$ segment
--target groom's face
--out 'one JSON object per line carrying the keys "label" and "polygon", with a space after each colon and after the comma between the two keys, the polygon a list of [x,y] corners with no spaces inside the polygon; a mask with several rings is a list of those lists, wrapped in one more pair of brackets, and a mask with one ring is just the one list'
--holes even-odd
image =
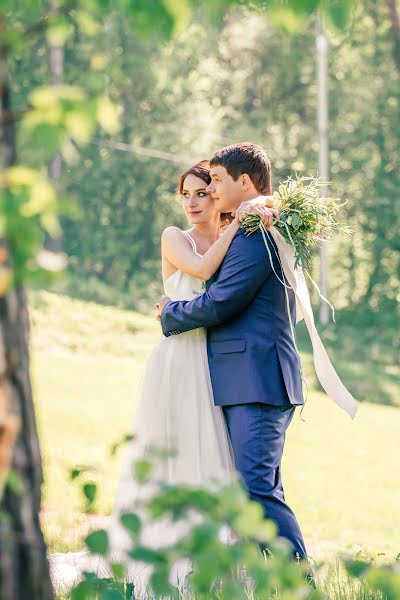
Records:
{"label": "groom's face", "polygon": [[212,166],[210,170],[211,182],[206,188],[214,200],[215,208],[220,212],[234,212],[243,200],[243,188],[240,176],[236,182],[231,176],[230,176],[225,168],[226,167],[218,166]]}

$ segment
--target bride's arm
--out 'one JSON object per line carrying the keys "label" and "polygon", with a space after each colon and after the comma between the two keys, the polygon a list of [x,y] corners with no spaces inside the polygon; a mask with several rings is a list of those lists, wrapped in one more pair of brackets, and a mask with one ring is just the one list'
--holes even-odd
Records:
{"label": "bride's arm", "polygon": [[162,256],[178,269],[188,274],[203,280],[209,280],[220,266],[228,250],[230,245],[240,226],[240,219],[243,212],[257,213],[263,221],[265,226],[268,227],[272,225],[272,217],[280,217],[275,209],[267,208],[272,206],[269,197],[261,196],[251,201],[244,202],[239,206],[235,218],[224,231],[219,238],[202,257],[194,253],[191,245],[188,239],[182,231],[176,227],[168,227],[163,233],[161,238],[162,246]]}
{"label": "bride's arm", "polygon": [[188,274],[203,280],[208,280],[219,268],[225,256],[232,241],[240,226],[239,222],[235,219],[225,230],[218,239],[203,256],[195,254],[188,239],[182,231],[176,227],[169,227],[162,233],[162,256],[178,269]]}

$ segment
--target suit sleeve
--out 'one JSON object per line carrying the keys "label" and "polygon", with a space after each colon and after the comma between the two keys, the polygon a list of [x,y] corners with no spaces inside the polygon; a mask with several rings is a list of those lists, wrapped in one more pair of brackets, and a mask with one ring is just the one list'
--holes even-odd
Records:
{"label": "suit sleeve", "polygon": [[[241,229],[234,239],[222,264],[218,280],[212,284],[207,292],[189,301],[171,301],[165,306],[161,316],[162,329],[165,336],[180,333],[201,327],[206,328],[223,324],[242,312],[251,302],[266,279],[271,275],[272,271],[267,251],[260,230],[247,237]],[[273,255],[272,243],[269,237],[269,244]]]}

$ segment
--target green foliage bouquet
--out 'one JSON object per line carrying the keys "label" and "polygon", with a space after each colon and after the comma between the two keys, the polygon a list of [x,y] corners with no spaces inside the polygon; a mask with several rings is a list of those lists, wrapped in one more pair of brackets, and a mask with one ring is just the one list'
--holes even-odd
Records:
{"label": "green foliage bouquet", "polygon": [[[309,267],[312,255],[312,249],[317,243],[331,239],[334,235],[339,233],[352,234],[352,229],[336,221],[336,215],[343,204],[339,204],[336,198],[325,197],[321,192],[321,188],[326,185],[317,178],[309,176],[301,176],[296,174],[296,178],[289,177],[285,182],[280,184],[278,190],[274,194],[274,200],[275,208],[280,212],[280,220],[274,219],[274,225],[282,235],[287,243],[295,249],[295,266],[301,265],[305,270]],[[242,221],[242,226],[248,235],[263,227],[263,223],[258,215],[247,213]]]}

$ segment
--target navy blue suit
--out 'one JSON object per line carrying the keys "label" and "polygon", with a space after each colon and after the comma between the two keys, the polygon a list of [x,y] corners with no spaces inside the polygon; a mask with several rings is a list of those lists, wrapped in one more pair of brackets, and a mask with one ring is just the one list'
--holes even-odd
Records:
{"label": "navy blue suit", "polygon": [[[160,316],[164,336],[174,335],[200,327],[207,327],[207,351],[215,404],[222,406],[231,440],[237,467],[251,497],[262,503],[266,516],[276,521],[280,534],[292,543],[294,551],[305,559],[306,551],[300,529],[292,512],[285,502],[280,473],[280,466],[286,430],[293,416],[294,406],[303,403],[300,363],[291,334],[285,290],[272,270],[261,232],[258,231],[247,237],[241,228],[234,238],[219,270],[207,284],[206,292],[192,300],[168,302]],[[283,276],[276,254],[276,246],[269,235],[268,242],[273,259],[275,270],[282,280]],[[295,323],[295,299],[292,290],[288,290],[292,322]]]}

